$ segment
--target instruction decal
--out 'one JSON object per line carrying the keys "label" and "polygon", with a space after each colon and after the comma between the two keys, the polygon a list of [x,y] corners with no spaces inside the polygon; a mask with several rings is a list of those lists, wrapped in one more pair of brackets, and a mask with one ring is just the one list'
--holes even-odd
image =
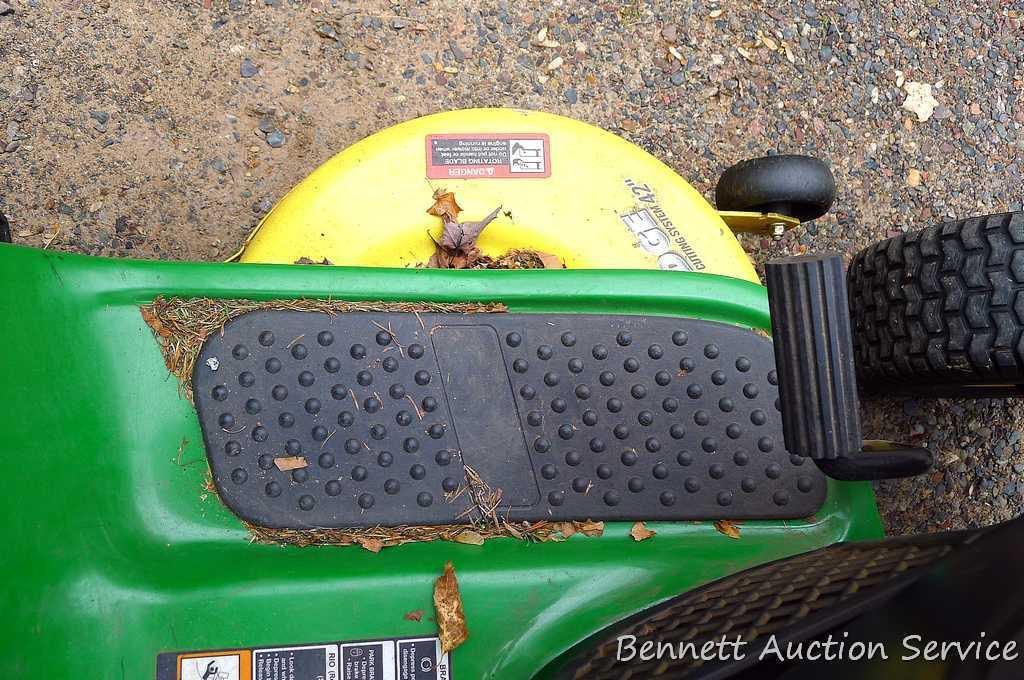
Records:
{"label": "instruction decal", "polygon": [[627,178],[624,183],[631,191],[636,202],[635,206],[628,211],[618,215],[624,225],[635,237],[637,245],[645,251],[656,257],[660,269],[691,272],[704,270],[706,266],[698,254],[675,225],[658,202],[656,194],[648,185]]}
{"label": "instruction decal", "polygon": [[481,134],[434,134],[426,136],[426,177],[433,179],[519,178],[547,178],[551,175],[550,140],[546,133],[485,133]]}
{"label": "instruction decal", "polygon": [[394,638],[358,641],[347,641],[214,651],[162,653],[158,655],[156,680],[452,680],[451,664],[447,653],[442,653],[438,637]]}

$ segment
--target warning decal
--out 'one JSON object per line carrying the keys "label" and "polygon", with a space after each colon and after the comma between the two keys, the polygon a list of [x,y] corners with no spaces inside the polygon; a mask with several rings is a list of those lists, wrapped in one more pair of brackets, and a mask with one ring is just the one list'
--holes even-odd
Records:
{"label": "warning decal", "polygon": [[180,680],[250,680],[251,671],[250,666],[251,655],[249,650],[236,650],[232,651],[178,655],[178,673]]}
{"label": "warning decal", "polygon": [[426,136],[426,177],[435,179],[510,178],[545,178],[551,176],[550,141],[548,135],[540,133],[489,133],[485,134],[439,134]]}
{"label": "warning decal", "polygon": [[452,680],[452,673],[448,654],[441,651],[438,637],[422,638],[397,638],[361,641],[348,641],[249,649],[179,653],[163,653],[158,656],[156,680]]}

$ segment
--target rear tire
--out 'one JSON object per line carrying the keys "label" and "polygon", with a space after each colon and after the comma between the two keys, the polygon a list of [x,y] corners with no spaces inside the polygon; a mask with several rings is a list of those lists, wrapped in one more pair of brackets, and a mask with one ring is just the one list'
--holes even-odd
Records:
{"label": "rear tire", "polygon": [[1018,385],[1024,383],[1024,211],[975,217],[942,224],[884,240],[856,254],[848,269],[848,290],[859,384],[870,391],[949,395],[958,386]]}

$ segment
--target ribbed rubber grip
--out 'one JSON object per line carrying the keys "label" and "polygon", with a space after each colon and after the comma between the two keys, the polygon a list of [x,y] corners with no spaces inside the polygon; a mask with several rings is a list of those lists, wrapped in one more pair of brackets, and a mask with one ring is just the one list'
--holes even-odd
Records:
{"label": "ribbed rubber grip", "polygon": [[785,441],[786,447],[791,453],[816,459],[833,459],[858,454],[862,443],[852,341],[843,263],[839,255],[814,255],[773,260],[766,264],[765,271],[768,290]]}

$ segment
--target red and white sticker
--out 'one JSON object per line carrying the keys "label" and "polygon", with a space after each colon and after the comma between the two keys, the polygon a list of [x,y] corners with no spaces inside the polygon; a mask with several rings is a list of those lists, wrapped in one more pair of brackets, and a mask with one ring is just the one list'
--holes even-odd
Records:
{"label": "red and white sticker", "polygon": [[435,134],[426,136],[426,170],[428,179],[517,178],[545,178],[551,175],[550,140],[546,133],[485,133],[481,134]]}

